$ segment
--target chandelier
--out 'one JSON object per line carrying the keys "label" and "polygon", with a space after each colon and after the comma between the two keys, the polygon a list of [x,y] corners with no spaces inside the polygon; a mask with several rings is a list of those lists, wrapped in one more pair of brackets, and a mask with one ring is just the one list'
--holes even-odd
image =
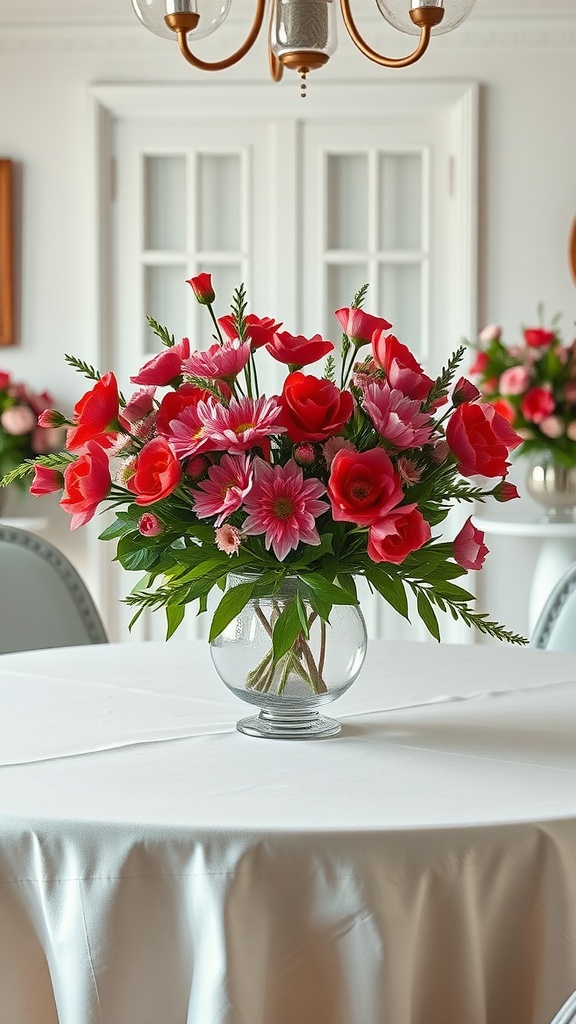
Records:
{"label": "chandelier", "polygon": [[[240,61],[250,50],[260,33],[269,3],[270,17],[268,48],[270,73],[274,82],[281,79],[285,68],[296,71],[301,77],[304,95],[306,74],[326,64],[336,48],[336,0],[256,0],[256,10],[250,31],[241,46],[227,58],[211,62],[200,59],[190,50],[196,41],[213,33],[222,25],[229,12],[232,0],[132,0],[135,11],[142,23],[155,34],[164,38],[177,39],[181,53],[190,64],[203,71],[219,71],[230,67]],[[374,0],[385,20],[400,31],[419,36],[415,49],[405,57],[395,58],[386,57],[370,47],[359,32],[353,17],[349,0],[339,0],[343,21],[354,44],[368,59],[388,68],[406,67],[418,61],[427,49],[432,34],[446,33],[456,27],[468,16],[476,0]]]}

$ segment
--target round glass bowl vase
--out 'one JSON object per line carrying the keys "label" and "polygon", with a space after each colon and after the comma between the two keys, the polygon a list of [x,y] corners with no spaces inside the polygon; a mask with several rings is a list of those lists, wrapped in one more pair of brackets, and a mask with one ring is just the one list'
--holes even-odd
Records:
{"label": "round glass bowl vase", "polygon": [[527,476],[527,489],[532,498],[544,509],[543,520],[549,522],[573,522],[576,503],[576,466],[567,466],[555,460],[553,452],[540,452],[531,456]]}
{"label": "round glass bowl vase", "polygon": [[[367,644],[366,625],[359,605],[339,605],[332,607],[329,623],[324,622],[304,599],[309,636],[299,633],[291,649],[274,665],[272,654],[272,632],[279,615],[296,594],[298,580],[289,577],[275,595],[253,598],[211,644],[211,656],[218,675],[235,696],[261,709],[259,715],[239,720],[237,730],[250,736],[289,739],[322,738],[336,735],[341,729],[340,723],[319,713],[323,706],[340,697],[356,679],[363,665]],[[227,589],[247,581],[245,576],[229,575]]]}

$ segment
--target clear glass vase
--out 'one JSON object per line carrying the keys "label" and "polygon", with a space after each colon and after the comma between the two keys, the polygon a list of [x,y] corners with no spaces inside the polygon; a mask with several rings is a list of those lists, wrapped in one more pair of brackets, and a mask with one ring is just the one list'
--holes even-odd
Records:
{"label": "clear glass vase", "polygon": [[[289,577],[278,592],[272,595],[252,599],[211,644],[212,660],[221,679],[237,697],[260,708],[260,714],[237,722],[237,730],[252,736],[276,738],[322,738],[335,735],[340,731],[340,723],[319,713],[319,709],[341,696],[356,679],[363,665],[367,643],[366,627],[360,608],[353,605],[335,605],[326,624],[304,600],[309,632],[307,639],[301,631],[292,648],[274,666],[272,656],[272,633],[276,619],[296,593],[297,580]],[[229,575],[227,589],[246,581],[247,576]]]}

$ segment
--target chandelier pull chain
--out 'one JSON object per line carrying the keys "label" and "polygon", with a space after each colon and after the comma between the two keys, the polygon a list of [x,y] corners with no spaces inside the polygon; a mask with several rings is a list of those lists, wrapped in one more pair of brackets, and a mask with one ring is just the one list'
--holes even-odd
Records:
{"label": "chandelier pull chain", "polygon": [[300,73],[301,78],[300,93],[301,98],[306,98],[307,90],[307,85],[306,80],[307,70],[303,69]]}

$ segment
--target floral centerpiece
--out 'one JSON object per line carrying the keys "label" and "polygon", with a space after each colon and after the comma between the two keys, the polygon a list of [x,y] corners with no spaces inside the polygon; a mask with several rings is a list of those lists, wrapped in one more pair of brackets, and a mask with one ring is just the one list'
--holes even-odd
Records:
{"label": "floral centerpiece", "polygon": [[[116,542],[116,557],[124,568],[145,573],[125,601],[136,609],[133,622],[145,608],[166,610],[168,638],[177,629],[190,602],[205,612],[211,592],[226,588],[211,618],[210,641],[214,644],[252,601],[269,646],[242,682],[253,693],[282,695],[292,674],[315,695],[326,693],[326,627],[342,607],[358,605],[356,581],[361,578],[403,616],[409,617],[408,592],[414,596],[417,613],[435,639],[440,639],[438,611],[500,639],[522,644],[525,640],[474,609],[472,594],[455,582],[469,570],[480,569],[488,549],[469,516],[455,537],[444,539],[438,530],[454,503],[494,498],[505,502],[518,493],[506,480],[509,453],[522,442],[505,417],[466,379],[453,380],[465,350],[462,346],[436,380],[429,378],[408,348],[391,333],[389,321],[363,311],[364,287],[350,306],[335,312],[343,331],[338,363],[333,343],[319,335],[308,338],[291,334],[271,318],[248,313],[243,286],[236,291],[229,314],[217,318],[211,276],[202,273],[188,282],[211,318],[214,342],[205,350],[194,348],[187,337],[177,342],[165,327],[148,320],[164,347],[130,379],[136,390],[124,398],[113,373],[101,374],[72,356],[67,362],[96,382],[80,399],[70,420],[51,409],[40,418],[47,427],[67,426],[65,452],[27,462],[7,480],[33,472],[32,495],[62,491],[60,502],[75,529],[89,522],[99,508],[113,509],[114,519],[100,536]],[[279,394],[260,394],[257,371],[262,359],[273,359],[287,369]],[[319,628],[319,651],[311,652],[311,625]],[[325,363],[317,374],[307,369],[322,359]]]}
{"label": "floral centerpiece", "polygon": [[[51,451],[62,444],[62,434],[60,430],[42,427],[39,423],[40,415],[53,404],[53,397],[48,392],[36,393],[24,384],[13,380],[9,372],[0,370],[0,477],[7,475],[25,460],[29,460]],[[23,485],[23,481],[16,474],[16,482]],[[0,502],[4,494],[0,490]]]}
{"label": "floral centerpiece", "polygon": [[[521,342],[506,344],[502,336],[502,327],[491,324],[481,332],[475,346],[476,356],[469,372],[477,381],[484,400],[492,405],[522,437],[523,442],[516,453],[523,456],[541,452],[551,452],[558,462],[569,467],[576,466],[576,341],[566,347],[563,342],[558,326],[559,317],[555,317],[549,328],[542,326],[523,328]],[[541,322],[543,311],[540,305],[539,312]]]}

